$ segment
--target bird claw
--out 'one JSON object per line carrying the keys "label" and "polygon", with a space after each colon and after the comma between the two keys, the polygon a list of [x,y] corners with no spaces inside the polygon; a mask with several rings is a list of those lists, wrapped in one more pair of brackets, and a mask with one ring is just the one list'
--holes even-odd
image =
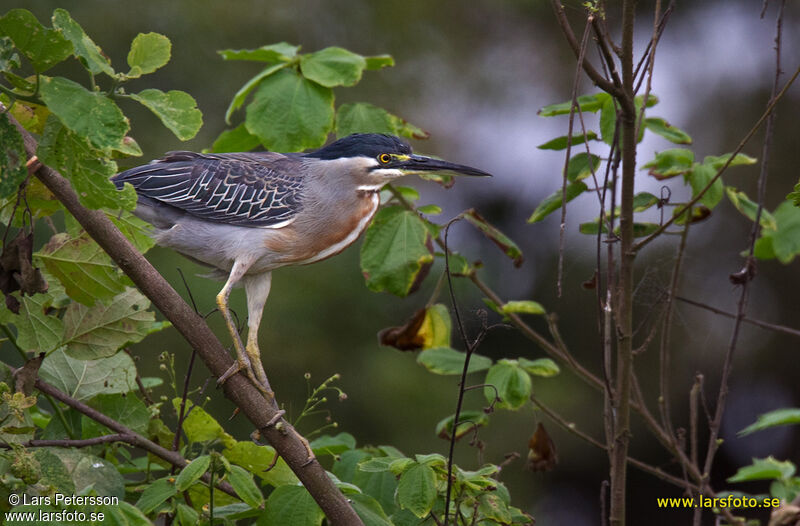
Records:
{"label": "bird claw", "polygon": [[274,392],[265,386],[257,379],[250,362],[246,356],[243,356],[244,360],[242,361],[237,360],[225,373],[218,378],[217,383],[218,387],[222,385],[233,375],[243,371],[247,377],[253,384],[265,397],[269,401],[274,400]]}

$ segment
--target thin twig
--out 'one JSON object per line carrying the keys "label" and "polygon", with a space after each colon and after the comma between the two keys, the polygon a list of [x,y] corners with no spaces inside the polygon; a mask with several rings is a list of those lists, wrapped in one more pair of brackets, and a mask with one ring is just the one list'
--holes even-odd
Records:
{"label": "thin twig", "polygon": [[[761,328],[796,337],[800,337],[800,330],[793,328],[781,325],[766,322],[745,316],[741,321]],[[675,299],[680,301],[732,319],[736,319],[736,314],[714,307],[710,305],[687,298],[675,295]]]}
{"label": "thin twig", "polygon": [[[760,229],[759,221],[763,207],[768,173],[768,163],[771,143],[773,136],[773,127],[775,113],[771,111],[766,118],[765,136],[762,151],[762,161],[758,184],[758,209],[750,232],[748,254],[745,260],[745,266],[742,274],[745,280],[741,284],[741,289],[734,326],[732,330],[729,345],[724,360],[714,416],[709,426],[709,438],[703,472],[705,480],[709,479],[715,455],[720,445],[718,440],[729,391],[729,380],[732,369],[733,359],[738,342],[741,327],[747,306],[752,278],[755,272],[754,246]],[[772,91],[771,104],[773,108],[777,97],[781,68],[780,64],[782,23],[785,0],[780,5],[776,25],[776,71]]]}

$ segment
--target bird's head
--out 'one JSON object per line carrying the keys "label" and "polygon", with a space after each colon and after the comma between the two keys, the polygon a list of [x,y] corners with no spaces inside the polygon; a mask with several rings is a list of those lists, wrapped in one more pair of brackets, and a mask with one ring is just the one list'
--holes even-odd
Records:
{"label": "bird's head", "polygon": [[475,168],[429,157],[413,154],[410,146],[399,138],[391,135],[368,133],[351,135],[338,140],[318,150],[305,154],[306,157],[313,158],[329,165],[333,170],[346,172],[353,177],[360,190],[377,190],[385,184],[399,177],[427,172],[442,174],[474,176],[491,176],[491,174]]}

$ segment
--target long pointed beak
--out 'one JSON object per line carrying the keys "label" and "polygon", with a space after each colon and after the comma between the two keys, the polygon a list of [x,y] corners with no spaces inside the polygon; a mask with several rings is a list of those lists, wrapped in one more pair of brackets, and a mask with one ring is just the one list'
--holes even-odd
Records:
{"label": "long pointed beak", "polygon": [[435,172],[441,174],[461,175],[470,176],[491,177],[492,175],[482,170],[475,168],[446,161],[418,155],[409,155],[408,159],[398,160],[395,161],[395,167],[407,174],[414,174],[422,172]]}

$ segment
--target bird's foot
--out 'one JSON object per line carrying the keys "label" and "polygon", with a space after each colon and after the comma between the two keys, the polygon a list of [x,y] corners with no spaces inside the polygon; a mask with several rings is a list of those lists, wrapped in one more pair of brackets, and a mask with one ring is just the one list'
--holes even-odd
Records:
{"label": "bird's foot", "polygon": [[237,359],[229,369],[218,378],[217,383],[218,387],[222,385],[232,376],[242,371],[243,371],[247,377],[257,389],[259,389],[268,401],[272,401],[274,398],[274,392],[266,385],[256,377],[256,375],[248,358],[244,355],[242,360]]}

